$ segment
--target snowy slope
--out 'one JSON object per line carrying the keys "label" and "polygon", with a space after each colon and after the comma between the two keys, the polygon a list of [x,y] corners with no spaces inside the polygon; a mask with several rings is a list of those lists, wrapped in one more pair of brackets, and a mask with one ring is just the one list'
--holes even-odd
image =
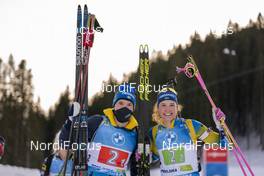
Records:
{"label": "snowy slope", "polygon": [[1,165],[0,163],[0,176],[39,176],[40,174],[39,170],[37,169],[31,169],[20,167],[13,166],[7,165]]}

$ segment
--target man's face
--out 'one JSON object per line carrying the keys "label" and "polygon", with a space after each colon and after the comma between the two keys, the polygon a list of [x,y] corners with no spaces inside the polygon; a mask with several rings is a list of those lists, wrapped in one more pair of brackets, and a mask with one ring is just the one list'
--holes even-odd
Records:
{"label": "man's face", "polygon": [[126,107],[130,110],[133,111],[133,106],[132,102],[127,100],[121,99],[117,101],[114,107],[114,109],[115,111],[124,107]]}

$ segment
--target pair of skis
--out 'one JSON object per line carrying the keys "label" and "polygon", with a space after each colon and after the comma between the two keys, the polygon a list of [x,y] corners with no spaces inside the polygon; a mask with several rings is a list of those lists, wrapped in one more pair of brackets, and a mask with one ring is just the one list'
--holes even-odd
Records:
{"label": "pair of skis", "polygon": [[[184,68],[182,68],[176,67],[176,71],[179,73],[184,72],[185,74],[188,78],[192,78],[195,77],[198,81],[200,85],[207,97],[213,109],[215,109],[217,108],[207,89],[205,84],[203,80],[196,64],[192,56],[190,56],[187,58],[188,62],[186,64]],[[224,131],[225,135],[227,138],[229,143],[234,145],[234,149],[232,150],[241,169],[244,175],[245,176],[247,176],[247,174],[244,167],[242,162],[244,162],[244,163],[250,174],[250,175],[254,176],[254,174],[250,166],[245,158],[245,157],[237,143],[230,131],[224,120],[224,118],[223,117],[220,121],[221,126]]]}
{"label": "pair of skis", "polygon": [[[94,14],[88,13],[87,5],[84,6],[84,13],[82,13],[81,5],[78,5],[77,15],[76,46],[76,61],[75,84],[75,96],[74,100],[80,104],[80,113],[73,118],[71,127],[69,137],[70,144],[77,144],[77,149],[73,153],[73,165],[71,173],[72,176],[81,176],[88,175],[87,155],[88,133],[88,126],[87,122],[88,114],[88,66],[91,47],[93,46],[94,39],[94,35],[95,31],[99,32],[103,32],[103,30],[96,19]],[[67,154],[66,159],[62,171],[62,175],[65,176],[67,168],[68,161],[70,158],[70,148],[67,148]]]}
{"label": "pair of skis", "polygon": [[148,136],[147,137],[150,122],[149,119],[150,116],[149,111],[150,104],[149,99],[149,52],[148,45],[140,45],[139,52],[139,89],[138,87],[139,92],[138,113],[138,117],[140,118],[139,123],[140,121],[139,131],[138,152],[139,152],[141,157],[140,158],[137,162],[137,172],[138,176],[149,176],[150,174],[150,144]]}

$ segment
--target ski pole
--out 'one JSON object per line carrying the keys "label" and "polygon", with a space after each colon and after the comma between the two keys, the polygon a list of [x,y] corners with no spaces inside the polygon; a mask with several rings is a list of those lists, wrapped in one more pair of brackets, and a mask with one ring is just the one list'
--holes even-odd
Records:
{"label": "ski pole", "polygon": [[[199,72],[198,68],[193,59],[190,55],[188,58],[188,61],[184,68],[181,68],[177,67],[176,69],[177,73],[184,72],[187,77],[190,78],[194,77],[195,76],[203,90],[207,97],[213,109],[216,109],[216,106],[210,95],[202,78],[200,73]],[[252,176],[254,176],[254,174],[245,157],[237,143],[230,131],[223,118],[221,120],[220,118],[220,123],[224,130],[225,134],[228,138],[229,142],[231,142],[234,144],[235,148],[235,150],[233,150],[233,152],[237,160],[244,175],[246,176],[246,173],[239,158],[237,154],[239,154]]]}
{"label": "ski pole", "polygon": [[[189,63],[186,64],[187,67],[186,67],[182,69],[178,69],[178,72],[180,72],[184,71],[187,77],[188,76],[190,78],[194,76],[196,77],[200,85],[204,91],[210,103],[215,110],[216,106],[211,97],[200,74],[194,61],[190,56],[189,58]],[[223,128],[226,135],[227,136],[229,137],[229,141],[233,143],[235,147],[236,152],[238,152],[246,165],[251,174],[254,175],[251,169],[242,152],[227,126],[223,120],[221,120],[221,124]],[[236,158],[240,166],[241,166],[240,159],[237,157]],[[242,170],[245,176],[244,168],[241,167]],[[238,153],[234,153],[235,155],[236,157]]]}
{"label": "ski pole", "polygon": [[[220,123],[224,130],[226,136],[228,136],[229,141],[234,144],[235,148],[235,150],[233,150],[233,152],[243,173],[245,176],[247,175],[245,171],[239,158],[238,153],[241,156],[249,171],[252,172],[251,174],[254,175],[250,168],[247,162],[243,156],[243,154],[240,149],[234,138],[229,130],[229,129],[224,121],[224,119],[220,119]],[[210,103],[214,110],[215,108],[216,110],[216,106],[210,95],[208,90],[207,89],[203,80],[200,73],[198,71],[196,77],[198,81],[205,93]]]}

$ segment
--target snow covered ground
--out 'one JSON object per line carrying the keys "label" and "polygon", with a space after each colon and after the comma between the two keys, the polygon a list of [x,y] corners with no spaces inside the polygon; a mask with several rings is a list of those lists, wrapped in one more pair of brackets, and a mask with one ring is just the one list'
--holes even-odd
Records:
{"label": "snow covered ground", "polygon": [[39,176],[40,174],[39,170],[37,169],[31,169],[19,167],[6,165],[1,165],[0,163],[0,176]]}

